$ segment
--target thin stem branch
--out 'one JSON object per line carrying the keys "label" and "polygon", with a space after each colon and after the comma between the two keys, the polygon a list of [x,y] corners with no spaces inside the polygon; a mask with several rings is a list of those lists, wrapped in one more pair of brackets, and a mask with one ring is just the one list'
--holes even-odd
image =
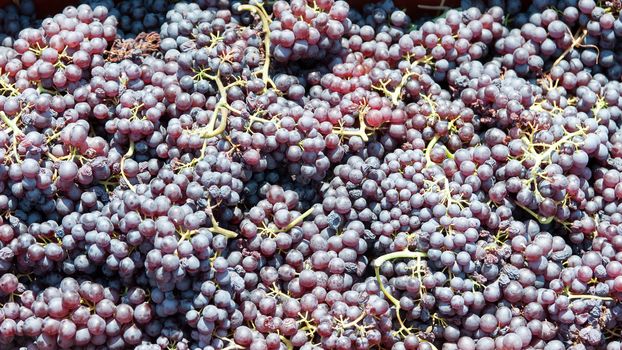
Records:
{"label": "thin stem branch", "polygon": [[263,31],[265,35],[264,42],[264,51],[265,55],[264,64],[261,71],[262,78],[266,86],[271,85],[276,89],[276,84],[274,83],[269,75],[270,61],[270,44],[271,46],[270,37],[271,32],[270,29],[270,23],[271,21],[266,11],[260,6],[248,4],[243,4],[239,6],[239,11],[249,11],[258,14],[262,23]]}
{"label": "thin stem branch", "polygon": [[127,184],[130,189],[134,192],[136,192],[136,189],[134,185],[130,183],[130,182],[125,173],[123,167],[124,169],[125,160],[128,158],[132,157],[134,153],[135,147],[134,141],[130,141],[130,146],[128,150],[124,156],[122,158],[120,164],[120,168],[121,175]]}

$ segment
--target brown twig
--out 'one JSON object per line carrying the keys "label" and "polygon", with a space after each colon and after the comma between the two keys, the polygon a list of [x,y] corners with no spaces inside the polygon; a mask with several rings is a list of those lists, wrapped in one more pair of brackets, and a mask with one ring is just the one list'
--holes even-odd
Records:
{"label": "brown twig", "polygon": [[116,39],[113,43],[111,49],[105,52],[106,60],[110,62],[119,62],[125,59],[135,60],[140,59],[158,52],[160,44],[160,37],[158,33],[154,32],[147,33],[142,32],[133,39]]}

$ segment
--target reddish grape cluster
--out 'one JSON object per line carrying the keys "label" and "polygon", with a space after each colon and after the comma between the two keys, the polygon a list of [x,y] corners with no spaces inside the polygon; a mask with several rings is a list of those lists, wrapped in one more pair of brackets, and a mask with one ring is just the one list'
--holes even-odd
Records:
{"label": "reddish grape cluster", "polygon": [[0,349],[276,350],[297,349],[367,350],[621,349],[622,313],[622,88],[622,56],[618,55],[622,26],[618,1],[536,0],[523,7],[517,1],[463,0],[461,9],[448,9],[435,18],[412,18],[388,0],[355,8],[341,0],[251,2],[204,0],[193,2],[91,0],[39,21],[29,0],[0,11],[0,175]]}

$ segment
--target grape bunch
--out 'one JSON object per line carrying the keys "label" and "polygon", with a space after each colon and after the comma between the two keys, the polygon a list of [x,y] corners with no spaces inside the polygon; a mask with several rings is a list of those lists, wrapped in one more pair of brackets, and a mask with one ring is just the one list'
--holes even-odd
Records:
{"label": "grape bunch", "polygon": [[622,57],[618,54],[622,29],[619,1],[571,0],[537,0],[523,6],[517,1],[463,0],[458,8],[423,8],[438,15],[421,17],[415,4],[401,10],[390,0],[360,5],[338,0],[245,1],[205,0],[193,2],[84,0],[46,18],[37,17],[31,0],[0,8],[0,201],[0,349],[276,350],[297,349],[484,350],[491,349],[622,350],[622,98]]}
{"label": "grape bunch", "polygon": [[269,36],[271,53],[277,62],[292,62],[302,60],[317,60],[340,53],[342,46],[341,38],[349,31],[352,24],[348,16],[350,6],[346,1],[338,0],[325,0],[319,1],[295,0],[290,2],[278,1],[272,5],[273,20],[271,21]]}

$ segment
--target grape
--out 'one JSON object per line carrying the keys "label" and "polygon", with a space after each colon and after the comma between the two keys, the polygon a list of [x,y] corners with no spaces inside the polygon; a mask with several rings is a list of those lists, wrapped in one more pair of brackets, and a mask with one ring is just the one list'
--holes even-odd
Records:
{"label": "grape", "polygon": [[264,349],[371,349],[506,349],[619,348],[613,336],[619,327],[622,280],[620,224],[622,138],[619,130],[622,69],[616,57],[617,41],[622,32],[618,2],[584,0],[554,3],[539,0],[521,7],[518,2],[467,1],[439,16],[396,8],[391,1],[355,6],[343,1],[280,0],[270,4],[204,0],[193,2],[87,0],[48,18],[36,20],[31,0],[3,8],[0,91],[0,305],[0,342],[11,348]]}

